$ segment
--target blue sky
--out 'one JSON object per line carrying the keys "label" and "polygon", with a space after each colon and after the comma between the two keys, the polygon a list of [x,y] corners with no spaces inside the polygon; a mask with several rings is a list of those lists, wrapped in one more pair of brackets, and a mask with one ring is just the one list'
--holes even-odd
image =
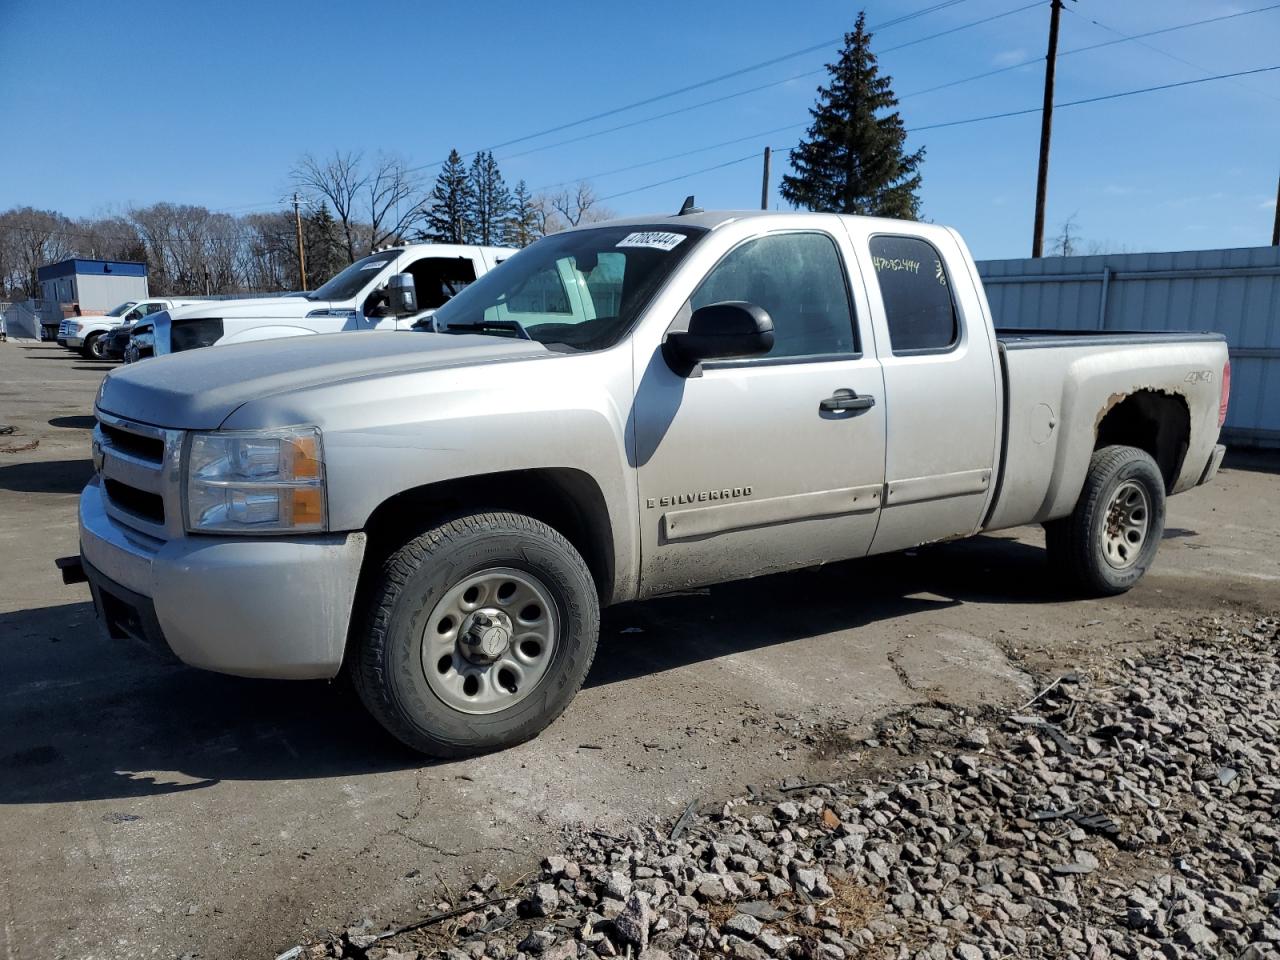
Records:
{"label": "blue sky", "polygon": [[[451,148],[478,150],[837,38],[853,24],[856,3],[712,0],[634,4],[489,2],[195,2],[0,0],[0,111],[7,133],[0,154],[0,209],[23,203],[91,216],[163,199],[237,211],[274,208],[288,189],[288,171],[299,155],[343,148],[396,153],[415,165],[440,160]],[[1056,111],[1048,209],[1049,236],[1071,215],[1083,239],[1135,251],[1259,245],[1269,242],[1280,155],[1280,71]],[[525,151],[821,68],[837,54],[834,42],[820,50],[612,117],[495,150],[506,178],[538,188],[586,176],[619,214],[674,211],[689,192],[705,207],[753,207],[759,203],[760,164],[754,159],[646,190],[636,188],[796,142],[822,76],[809,76],[572,144]],[[923,214],[964,232],[979,259],[1029,254],[1039,116],[1031,115],[914,133],[909,144],[925,146]],[[1043,71],[1041,63],[927,94],[903,95],[1044,54],[1048,0],[1039,6],[884,55],[908,128],[1040,105]],[[1057,102],[1280,64],[1280,8],[1061,58]],[[1091,20],[1128,35],[1270,5],[1271,0],[1067,0],[1061,51],[1117,38]],[[939,11],[875,33],[879,51],[1025,5],[1026,0],[961,0]],[[937,0],[866,3],[872,26],[934,4]],[[744,141],[613,175],[594,175],[737,138]]]}

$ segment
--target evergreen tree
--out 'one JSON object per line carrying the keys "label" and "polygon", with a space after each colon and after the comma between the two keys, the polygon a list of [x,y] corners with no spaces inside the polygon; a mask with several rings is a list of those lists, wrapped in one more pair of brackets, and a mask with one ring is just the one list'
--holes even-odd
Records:
{"label": "evergreen tree", "polygon": [[831,85],[819,88],[817,104],[809,111],[813,120],[802,143],[790,153],[793,173],[783,177],[779,193],[794,206],[816,211],[916,219],[919,212],[920,165],[926,152],[922,148],[911,154],[903,152],[906,136],[890,77],[879,73],[863,11],[859,15],[853,32],[846,34],[838,63],[827,65]]}
{"label": "evergreen tree", "polygon": [[491,151],[482,152],[475,155],[470,169],[471,197],[471,220],[473,232],[471,242],[487,246],[500,242],[511,212],[512,198]]}
{"label": "evergreen tree", "polygon": [[318,206],[310,207],[303,218],[303,231],[307,265],[308,283],[314,289],[339,272],[347,263],[346,250],[340,239],[338,223],[330,212],[327,203],[323,202]]}
{"label": "evergreen tree", "polygon": [[473,190],[466,168],[458,151],[453,148],[436,181],[431,196],[431,205],[427,215],[427,232],[431,239],[440,242],[461,244],[469,242],[473,232]]}
{"label": "evergreen tree", "polygon": [[527,246],[542,235],[540,224],[542,219],[537,203],[529,191],[525,180],[521,179],[517,184],[512,197],[511,210],[503,237],[503,242],[508,245],[522,247]]}

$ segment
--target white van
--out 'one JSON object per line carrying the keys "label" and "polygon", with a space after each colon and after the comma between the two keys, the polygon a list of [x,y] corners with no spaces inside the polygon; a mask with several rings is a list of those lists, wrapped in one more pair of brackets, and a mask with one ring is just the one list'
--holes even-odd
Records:
{"label": "white van", "polygon": [[[155,314],[152,351],[159,355],[214,345],[340,331],[409,329],[423,312],[440,306],[462,289],[518,251],[508,248],[439,244],[409,244],[388,248],[356,261],[320,287],[304,295],[262,299],[205,302]],[[398,274],[410,275],[416,294],[416,309],[409,311],[392,307],[391,278]]]}

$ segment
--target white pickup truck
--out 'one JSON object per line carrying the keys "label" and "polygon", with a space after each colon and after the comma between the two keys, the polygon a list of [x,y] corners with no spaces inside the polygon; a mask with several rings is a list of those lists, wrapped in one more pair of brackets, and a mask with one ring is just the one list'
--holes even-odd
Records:
{"label": "white pickup truck", "polygon": [[[417,312],[438,307],[516,252],[509,248],[438,244],[412,244],[389,248],[356,261],[313,292],[300,296],[208,302],[157,314],[153,319],[154,330],[147,344],[155,356],[203,347],[341,331],[409,329],[420,317]],[[392,303],[391,278],[400,273],[411,276],[416,294],[417,310],[400,310]]]}
{"label": "white pickup truck", "polygon": [[96,402],[95,475],[79,501],[80,558],[61,561],[70,579],[81,568],[111,634],[139,637],[197,667],[249,676],[317,678],[348,670],[365,705],[397,738],[426,753],[458,756],[532,738],[570,703],[595,656],[600,606],[713,583],[883,553],[1024,524],[1045,524],[1051,576],[1093,595],[1129,590],[1155,561],[1168,497],[1211,480],[1225,451],[1217,442],[1228,399],[1228,346],[1219,334],[998,334],[973,261],[956,231],[936,225],[838,215],[695,212],[684,216],[600,223],[541,239],[436,311],[435,331],[398,337],[320,336],[182,353],[110,373]]}
{"label": "white pickup truck", "polygon": [[193,304],[198,301],[156,298],[137,301],[126,301],[104,315],[87,315],[64,319],[58,329],[57,344],[80,351],[86,358],[101,360],[106,359],[105,346],[105,334],[117,326],[135,324],[140,320],[163,311],[173,310]]}

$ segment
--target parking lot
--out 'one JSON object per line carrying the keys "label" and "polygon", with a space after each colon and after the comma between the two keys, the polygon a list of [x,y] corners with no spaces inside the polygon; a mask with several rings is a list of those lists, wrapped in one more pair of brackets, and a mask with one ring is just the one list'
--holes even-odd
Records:
{"label": "parking lot", "polygon": [[531,870],[564,830],[583,826],[608,832],[656,818],[670,821],[692,798],[711,799],[785,777],[831,780],[854,762],[853,743],[877,720],[903,707],[936,702],[971,711],[1028,701],[1057,670],[1081,668],[1151,642],[1156,633],[1224,612],[1271,615],[1280,609],[1280,460],[1234,455],[1214,485],[1174,498],[1157,567],[1130,594],[1110,601],[1080,601],[1061,595],[1043,562],[1039,529],[1022,529],[899,555],[728,585],[607,611],[597,661],[582,693],[546,734],[521,748],[462,762],[424,763],[385,736],[342,683],[281,683],[222,677],[168,664],[99,634],[86,586],[63,587],[52,561],[76,551],[76,497],[91,472],[89,434],[94,393],[108,365],[92,363],[51,344],[0,343],[0,421],[18,428],[0,439],[0,718],[0,864],[4,875],[0,956],[8,958],[150,956],[270,956],[309,935],[368,917],[378,923],[415,918],[448,891],[487,871],[510,880]]}

